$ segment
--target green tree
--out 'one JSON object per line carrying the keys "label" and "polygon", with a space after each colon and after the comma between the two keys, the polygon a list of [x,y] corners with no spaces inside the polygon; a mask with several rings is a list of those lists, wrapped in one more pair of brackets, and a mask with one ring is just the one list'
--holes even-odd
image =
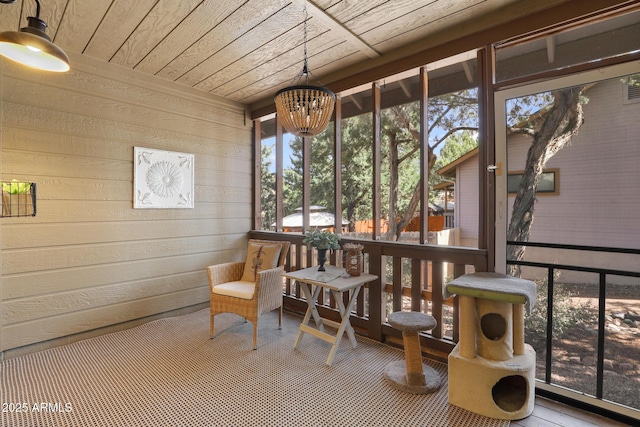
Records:
{"label": "green tree", "polygon": [[335,174],[334,167],[335,161],[333,136],[334,134],[334,124],[332,121],[323,132],[312,139],[311,148],[310,174],[311,188],[311,200],[312,204],[319,204],[325,207],[332,213],[335,209],[335,191],[334,180]]}
{"label": "green tree", "polygon": [[[582,124],[581,94],[583,88],[576,88],[519,98],[510,102],[507,117],[511,132],[527,134],[533,139],[521,187],[516,197],[508,233],[508,240],[527,241],[530,233],[537,183],[546,161],[566,145]],[[389,108],[383,111],[381,119],[382,153],[385,159],[382,175],[383,188],[377,189],[388,202],[381,213],[389,218],[392,238],[398,239],[402,231],[414,215],[419,205],[420,184],[419,180],[420,120],[419,102]],[[477,145],[477,89],[471,89],[429,99],[428,112],[428,141],[429,179],[434,184],[434,171]],[[370,113],[343,120],[342,143],[343,205],[346,217],[353,225],[357,219],[368,219],[373,217],[371,210],[372,184],[372,121]],[[313,139],[311,153],[311,201],[333,210],[333,130],[329,129]],[[286,185],[284,190],[285,210],[291,212],[302,204],[302,139],[297,137],[292,144],[291,167],[286,170],[284,177]],[[512,247],[508,259],[520,259],[525,251],[523,247]],[[436,151],[442,145],[440,164]],[[539,108],[548,103],[547,108]]]}
{"label": "green tree", "polygon": [[[443,147],[438,154],[438,158],[434,165],[433,170],[437,171],[476,148],[478,145],[478,132],[469,130],[464,130],[448,137]],[[429,182],[430,188],[434,188],[435,186],[443,181],[443,177],[433,172],[429,177]],[[435,193],[430,193],[430,201],[435,203],[437,198]]]}
{"label": "green tree", "polygon": [[[383,166],[381,173],[382,188],[378,189],[383,200],[388,200],[388,204],[382,207],[381,216],[389,218],[391,237],[397,240],[415,213],[419,204],[420,104],[416,102],[382,110],[381,127]],[[372,118],[370,113],[342,120],[342,173],[343,177],[342,200],[345,216],[350,222],[351,231],[356,220],[373,218],[371,208],[372,186]],[[432,176],[436,159],[435,150],[452,136],[460,132],[477,129],[477,91],[473,89],[429,99],[429,142],[428,147],[429,171]],[[313,138],[311,146],[311,203],[322,205],[333,211],[333,128]],[[285,214],[302,205],[302,138],[296,138],[291,144],[291,167],[284,171],[285,188],[284,193]]]}
{"label": "green tree", "polygon": [[[384,133],[388,139],[390,158],[389,164],[390,184],[389,218],[397,221],[390,221],[390,235],[396,240],[400,238],[402,230],[406,227],[413,217],[419,205],[420,187],[419,179],[415,179],[407,195],[400,194],[400,188],[395,188],[395,183],[399,176],[400,170],[414,171],[415,176],[419,178],[419,166],[418,159],[420,147],[420,106],[418,102],[390,108],[389,121]],[[477,98],[477,89],[471,89],[440,96],[429,98],[428,109],[429,126],[428,131],[428,159],[429,176],[433,175],[435,170],[434,166],[437,159],[436,150],[453,135],[460,132],[477,130],[478,125]],[[400,208],[398,203],[400,199],[408,201],[406,207]],[[401,143],[405,145],[399,152]],[[411,168],[411,160],[415,166]]]}
{"label": "green tree", "polygon": [[283,172],[283,211],[284,215],[292,214],[296,208],[302,206],[302,165],[302,138],[296,137],[291,143],[292,151],[290,157],[291,167],[285,168]]}
{"label": "green tree", "polygon": [[276,192],[276,180],[275,173],[271,171],[272,165],[273,145],[269,145],[263,144],[261,147],[261,159],[262,159],[260,168],[261,172],[261,190],[261,228],[265,230],[270,229],[275,220]]}
{"label": "green tree", "polygon": [[640,88],[640,74],[634,74],[627,77],[626,76],[626,81],[629,86],[635,88]]}
{"label": "green tree", "polygon": [[[333,122],[323,132],[312,139],[311,148],[310,175],[311,184],[310,191],[311,205],[322,205],[330,211],[334,209],[334,170],[333,135]],[[290,162],[292,166],[284,170],[285,191],[283,207],[285,212],[290,214],[302,205],[303,152],[303,137],[296,137],[290,142],[291,151]]]}
{"label": "green tree", "polygon": [[[358,218],[371,218],[371,205],[367,202],[371,197],[372,178],[371,125],[371,115],[367,114],[343,120],[342,125],[343,142],[342,147],[343,162],[341,166],[343,179],[342,186],[342,200],[345,217],[350,223],[351,232]],[[333,122],[326,130],[312,139],[311,148],[310,177],[311,181],[310,196],[311,204],[323,205],[330,211],[334,211],[334,161]],[[284,206],[285,212],[291,212],[302,204],[302,170],[303,162],[302,153],[303,141],[302,137],[296,137],[291,143],[291,167],[284,170],[284,178],[287,190],[284,195]]]}
{"label": "green tree", "polygon": [[461,157],[477,147],[478,143],[477,137],[478,135],[476,131],[466,130],[449,136],[445,142],[443,147],[438,154],[438,158],[434,165],[434,169],[437,170],[443,167]]}
{"label": "green tree", "polygon": [[342,201],[344,212],[344,216],[349,222],[349,230],[354,232],[355,222],[359,219],[367,219],[372,218],[372,207],[371,202],[372,194],[373,172],[372,165],[373,161],[372,142],[372,119],[371,114],[365,114],[342,120],[342,153],[343,161],[341,166],[342,178]]}

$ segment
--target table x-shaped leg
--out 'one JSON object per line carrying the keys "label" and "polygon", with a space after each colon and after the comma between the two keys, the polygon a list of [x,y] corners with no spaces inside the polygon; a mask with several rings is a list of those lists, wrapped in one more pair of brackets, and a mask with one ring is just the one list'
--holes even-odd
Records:
{"label": "table x-shaped leg", "polygon": [[337,304],[342,320],[340,324],[332,347],[327,360],[327,365],[331,366],[334,357],[345,330],[354,350],[357,346],[357,343],[354,331],[350,323],[350,314],[354,304],[360,291],[360,287],[357,287],[352,290],[347,306],[345,308],[339,291],[331,290],[331,292]]}
{"label": "table x-shaped leg", "polygon": [[302,336],[305,331],[303,327],[304,326],[311,329],[308,325],[312,315],[316,325],[320,331],[324,332],[323,321],[319,314],[316,306],[316,302],[320,292],[323,289],[317,285],[312,294],[309,283],[298,281],[298,283],[306,299],[308,306],[304,317],[294,344],[294,349],[297,347]]}
{"label": "table x-shaped leg", "polygon": [[[350,314],[360,290],[360,286],[353,289],[349,300],[346,307],[343,303],[340,292],[336,290],[330,290],[337,305],[342,321],[339,323],[326,319],[322,319],[319,314],[316,305],[317,298],[322,287],[316,286],[312,294],[308,283],[299,282],[307,300],[308,308],[299,329],[297,337],[294,343],[294,348],[297,348],[301,338],[305,332],[332,344],[326,363],[330,367],[345,330],[353,348],[357,348],[357,343],[354,331],[350,323]],[[323,325],[325,324],[339,328],[335,336],[325,332]],[[308,326],[312,315],[318,329]]]}

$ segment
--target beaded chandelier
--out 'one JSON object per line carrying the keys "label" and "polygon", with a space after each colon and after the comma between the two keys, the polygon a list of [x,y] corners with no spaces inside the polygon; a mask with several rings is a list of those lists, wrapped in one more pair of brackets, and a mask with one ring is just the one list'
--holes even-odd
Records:
{"label": "beaded chandelier", "polygon": [[[336,98],[334,93],[324,86],[314,86],[309,84],[310,75],[321,84],[318,79],[313,76],[308,67],[307,50],[307,15],[305,3],[304,38],[304,63],[302,71],[294,78],[291,86],[279,90],[275,96],[275,101],[277,114],[284,128],[289,132],[297,136],[309,137],[321,133],[327,126],[332,116]],[[304,84],[299,84],[304,80]]]}

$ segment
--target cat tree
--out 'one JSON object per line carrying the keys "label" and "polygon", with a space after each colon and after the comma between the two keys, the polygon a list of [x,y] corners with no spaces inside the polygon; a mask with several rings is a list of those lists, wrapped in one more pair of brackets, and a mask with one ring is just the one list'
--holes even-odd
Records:
{"label": "cat tree", "polygon": [[449,402],[464,409],[492,418],[514,420],[528,417],[534,409],[534,387],[536,354],[532,347],[524,342],[524,311],[528,313],[535,303],[536,295],[536,284],[530,281],[500,274],[487,272],[467,274],[456,278],[445,287],[445,293],[459,295],[460,340],[448,358],[448,384]]}

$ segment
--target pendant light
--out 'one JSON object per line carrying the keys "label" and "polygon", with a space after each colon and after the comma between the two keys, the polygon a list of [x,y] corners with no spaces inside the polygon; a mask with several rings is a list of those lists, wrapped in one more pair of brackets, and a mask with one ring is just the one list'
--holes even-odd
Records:
{"label": "pendant light", "polygon": [[[321,133],[327,126],[332,116],[336,98],[334,93],[324,86],[315,86],[310,84],[310,76],[321,84],[319,80],[313,76],[308,67],[307,48],[307,14],[305,1],[304,12],[305,16],[304,23],[304,61],[302,71],[294,78],[292,85],[276,92],[275,101],[277,114],[284,128],[289,132],[297,136],[309,137]],[[304,84],[300,83],[304,80]]]}
{"label": "pendant light", "polygon": [[[27,27],[23,27],[18,31],[7,31],[0,33],[0,55],[27,66],[41,70],[57,72],[65,72],[70,69],[69,60],[64,51],[51,42],[50,38],[45,33],[47,24],[39,18],[40,12],[40,2],[36,0],[36,16],[27,18],[28,23]],[[0,3],[6,4],[15,2],[15,0],[0,0]]]}

